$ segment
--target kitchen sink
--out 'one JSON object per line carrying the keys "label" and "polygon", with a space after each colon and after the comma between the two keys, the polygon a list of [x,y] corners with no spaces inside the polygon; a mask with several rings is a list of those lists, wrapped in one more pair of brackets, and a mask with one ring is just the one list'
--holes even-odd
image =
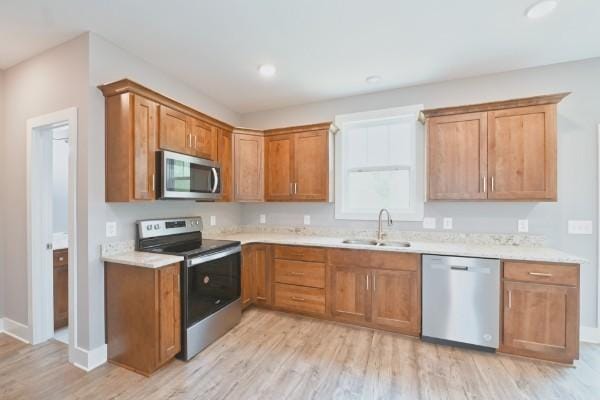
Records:
{"label": "kitchen sink", "polygon": [[346,239],[341,242],[345,244],[365,245],[374,246],[397,247],[410,247],[410,242],[392,241],[380,241],[369,239]]}
{"label": "kitchen sink", "polygon": [[379,241],[378,246],[395,247],[410,247],[410,243],[409,242],[393,241],[386,241],[384,242],[380,242]]}
{"label": "kitchen sink", "polygon": [[342,241],[342,243],[347,244],[366,245],[368,245],[377,246],[379,242],[375,240],[363,239],[347,239]]}

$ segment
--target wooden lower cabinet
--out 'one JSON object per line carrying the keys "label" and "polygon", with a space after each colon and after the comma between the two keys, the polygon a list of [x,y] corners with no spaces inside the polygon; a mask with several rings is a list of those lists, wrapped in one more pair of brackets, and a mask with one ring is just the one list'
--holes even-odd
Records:
{"label": "wooden lower cabinet", "polygon": [[154,269],[111,263],[106,263],[105,270],[106,300],[106,328],[109,361],[144,375],[149,375],[173,358],[181,349],[181,311],[180,288],[180,263]]}
{"label": "wooden lower cabinet", "polygon": [[275,283],[274,287],[275,299],[274,303],[277,308],[304,313],[320,315],[325,315],[326,309],[325,294],[325,290],[320,288],[316,288],[297,285],[292,285],[279,283]]}
{"label": "wooden lower cabinet", "polygon": [[356,267],[331,266],[331,305],[330,307],[332,316],[337,319],[348,322],[367,322],[370,317],[370,311],[369,280],[369,270],[364,268]]}
{"label": "wooden lower cabinet", "polygon": [[53,251],[53,297],[54,319],[54,329],[58,329],[68,325],[68,249],[61,249]]}
{"label": "wooden lower cabinet", "polygon": [[372,309],[371,320],[373,324],[383,327],[404,332],[414,335],[420,335],[421,325],[421,296],[420,271],[372,270]]}
{"label": "wooden lower cabinet", "polygon": [[[571,363],[578,358],[579,348],[579,287],[535,282],[527,282],[504,280],[503,285],[502,340],[500,351],[513,354],[565,363]],[[536,272],[543,275],[528,275],[542,279],[551,278],[549,272]],[[576,272],[577,266],[571,266],[572,271]],[[534,269],[540,264],[532,264]],[[505,277],[507,274],[507,269],[505,264]]]}
{"label": "wooden lower cabinet", "polygon": [[242,253],[241,280],[241,293],[242,307],[245,308],[251,304],[266,305],[271,305],[271,286],[270,265],[268,255],[269,249],[268,245],[254,244],[243,246]]}

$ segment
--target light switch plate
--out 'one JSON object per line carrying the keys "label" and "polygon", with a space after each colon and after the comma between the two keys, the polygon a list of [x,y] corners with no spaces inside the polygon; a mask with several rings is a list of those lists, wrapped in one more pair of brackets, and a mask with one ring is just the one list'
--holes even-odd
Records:
{"label": "light switch plate", "polygon": [[304,215],[304,225],[310,225],[311,223],[311,216],[309,215]]}
{"label": "light switch plate", "polygon": [[436,227],[436,218],[430,217],[425,217],[423,220],[423,228],[426,229],[435,229]]}
{"label": "light switch plate", "polygon": [[215,226],[216,224],[216,216],[210,216],[210,224],[211,226]]}
{"label": "light switch plate", "polygon": [[113,221],[114,222],[106,222],[106,237],[113,237],[117,236],[117,223]]}
{"label": "light switch plate", "polygon": [[259,223],[261,224],[265,224],[266,222],[266,215],[264,214],[260,214],[259,219]]}
{"label": "light switch plate", "polygon": [[518,232],[522,233],[526,233],[529,231],[528,220],[526,219],[522,219],[518,220]]}
{"label": "light switch plate", "polygon": [[591,235],[593,232],[593,225],[591,220],[568,220],[568,234]]}
{"label": "light switch plate", "polygon": [[445,217],[444,219],[443,217],[443,229],[448,230],[454,229],[453,228],[453,219],[449,217]]}

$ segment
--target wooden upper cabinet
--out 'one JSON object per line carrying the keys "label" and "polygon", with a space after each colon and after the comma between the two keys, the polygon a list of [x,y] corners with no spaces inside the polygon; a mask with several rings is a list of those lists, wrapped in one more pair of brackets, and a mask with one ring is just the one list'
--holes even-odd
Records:
{"label": "wooden upper cabinet", "polygon": [[418,272],[410,271],[398,271],[374,269],[372,272],[373,297],[372,302],[372,322],[377,325],[388,328],[418,335],[420,332],[421,318],[420,295],[420,281],[418,277]]}
{"label": "wooden upper cabinet", "polygon": [[218,148],[218,137],[217,128],[205,122],[190,117],[190,130],[192,153],[191,155],[198,157],[212,160],[216,160]]}
{"label": "wooden upper cabinet", "polygon": [[433,200],[500,200],[555,201],[557,197],[557,157],[556,106],[569,92],[550,95],[464,106],[426,110],[422,111],[422,120],[427,120],[428,130],[428,199]]}
{"label": "wooden upper cabinet", "polygon": [[328,201],[329,169],[329,156],[328,129],[322,130],[304,132],[295,134],[294,162],[294,200]]}
{"label": "wooden upper cabinet", "polygon": [[265,131],[265,200],[270,201],[327,201],[329,197],[329,123],[320,124],[269,130]]}
{"label": "wooden upper cabinet", "polygon": [[430,200],[486,199],[487,159],[487,113],[471,113],[466,114],[430,118],[428,122],[428,169],[429,183],[428,194]]}
{"label": "wooden upper cabinet", "polygon": [[264,144],[264,139],[261,133],[243,133],[247,131],[234,130],[234,196],[236,201],[262,201],[264,197],[264,187],[263,166],[264,158],[263,154]]}
{"label": "wooden upper cabinet", "polygon": [[290,200],[293,198],[294,156],[294,135],[289,134],[287,135],[266,136],[265,141],[265,200],[272,201]]}
{"label": "wooden upper cabinet", "polygon": [[159,148],[185,154],[193,154],[193,146],[190,127],[191,119],[184,113],[170,108],[166,106],[160,106],[160,113]]}
{"label": "wooden upper cabinet", "polygon": [[219,128],[218,133],[217,156],[217,160],[220,164],[221,170],[220,178],[221,180],[222,196],[220,201],[226,201],[228,202],[233,200],[233,143],[232,132],[230,131]]}
{"label": "wooden upper cabinet", "polygon": [[541,105],[488,112],[488,173],[490,177],[490,190],[487,198],[500,200],[509,199],[517,200],[519,199],[556,200],[556,160],[557,156],[556,135],[556,104]]}
{"label": "wooden upper cabinet", "polygon": [[516,354],[561,362],[572,363],[578,356],[578,337],[579,293],[577,287],[522,282],[504,281],[503,336],[501,351]]}
{"label": "wooden upper cabinet", "polygon": [[105,198],[107,202],[124,202],[155,199],[155,167],[158,126],[158,104],[135,94],[125,93],[106,98],[106,163]]}

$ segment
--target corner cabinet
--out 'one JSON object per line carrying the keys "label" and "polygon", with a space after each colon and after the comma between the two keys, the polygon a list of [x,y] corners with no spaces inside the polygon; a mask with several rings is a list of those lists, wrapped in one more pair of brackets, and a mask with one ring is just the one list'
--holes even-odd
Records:
{"label": "corner cabinet", "polygon": [[[106,109],[106,146],[105,150],[106,174],[105,201],[110,202],[129,202],[155,200],[157,184],[156,179],[156,150],[166,150],[212,160],[219,159],[219,131],[231,132],[233,128],[228,125],[129,80],[126,79],[98,87],[105,95]],[[226,170],[232,168],[230,164],[222,167]],[[231,195],[224,196],[231,200]]]}
{"label": "corner cabinet", "polygon": [[329,197],[329,129],[330,123],[323,123],[314,125],[277,129],[265,131],[265,201],[327,201]]}
{"label": "corner cabinet", "polygon": [[271,277],[269,257],[269,246],[260,244],[243,245],[242,252],[241,281],[241,295],[242,307],[245,308],[252,304],[267,306],[271,304]]}
{"label": "corner cabinet", "polygon": [[428,172],[428,200],[504,200],[527,201],[556,201],[557,185],[556,105],[569,93],[559,94],[441,109],[424,110],[422,117],[427,124]]}
{"label": "corner cabinet", "polygon": [[155,269],[111,263],[106,263],[105,269],[106,311],[106,330],[109,361],[144,375],[149,375],[173,358],[181,349],[181,325],[180,264],[174,264]]}
{"label": "corner cabinet", "polygon": [[244,129],[234,129],[233,134],[234,149],[233,154],[234,182],[234,200],[244,202],[259,202],[264,200],[264,139],[261,132]]}

